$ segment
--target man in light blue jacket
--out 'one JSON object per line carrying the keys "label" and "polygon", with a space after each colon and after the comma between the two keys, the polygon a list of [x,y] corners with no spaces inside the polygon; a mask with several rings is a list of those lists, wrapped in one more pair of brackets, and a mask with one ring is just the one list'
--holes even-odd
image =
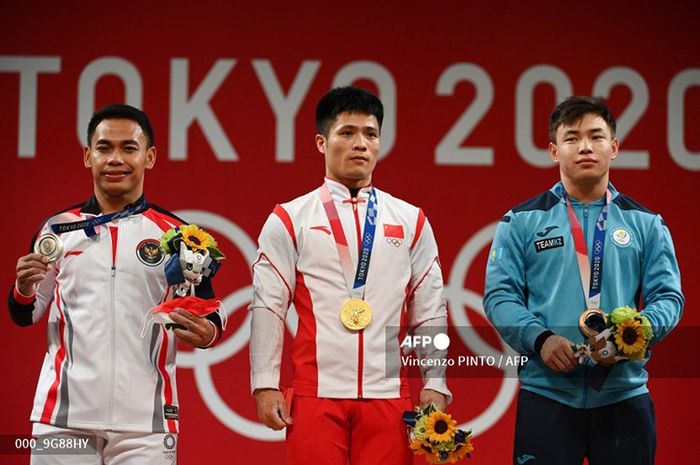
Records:
{"label": "man in light blue jacket", "polygon": [[625,305],[641,310],[653,327],[652,345],[664,338],[679,322],[684,304],[679,270],[670,233],[661,217],[615,189],[609,181],[609,166],[618,153],[615,120],[602,99],[590,97],[570,97],[554,108],[549,125],[551,158],[559,165],[561,180],[549,190],[513,208],[501,220],[494,239],[487,268],[484,308],[489,319],[509,345],[530,358],[519,374],[522,386],[518,401],[514,453],[514,464],[580,465],[586,456],[590,465],[618,463],[653,464],[656,444],[655,416],[647,387],[646,360],[618,362],[610,369],[602,369],[591,361],[579,364],[571,345],[585,341],[579,326],[579,317],[586,309],[597,308],[608,312]]}

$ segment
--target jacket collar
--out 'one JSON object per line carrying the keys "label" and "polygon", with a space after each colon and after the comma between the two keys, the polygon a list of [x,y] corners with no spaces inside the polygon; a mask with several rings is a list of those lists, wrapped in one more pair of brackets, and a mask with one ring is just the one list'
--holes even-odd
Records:
{"label": "jacket collar", "polygon": [[[333,200],[339,202],[346,201],[351,199],[351,192],[345,185],[325,177],[324,182],[328,188]],[[357,196],[358,202],[365,202],[368,200],[372,185],[370,185],[359,189]]]}
{"label": "jacket collar", "polygon": [[[81,214],[90,214],[96,216],[102,214],[97,200],[94,194],[89,200],[84,203],[80,210]],[[142,194],[136,201],[124,207],[126,209],[132,206],[140,203],[145,201],[145,194]]]}
{"label": "jacket collar", "polygon": [[[565,191],[562,181],[558,181],[549,191],[560,199],[560,202],[565,202],[563,198],[563,194]],[[608,182],[608,188],[611,193],[611,200],[615,198],[620,195],[612,183]],[[602,205],[604,202],[604,197],[602,197],[595,201],[591,202],[591,204],[598,205],[598,204]],[[574,199],[570,197],[572,205],[583,205],[584,203]]]}

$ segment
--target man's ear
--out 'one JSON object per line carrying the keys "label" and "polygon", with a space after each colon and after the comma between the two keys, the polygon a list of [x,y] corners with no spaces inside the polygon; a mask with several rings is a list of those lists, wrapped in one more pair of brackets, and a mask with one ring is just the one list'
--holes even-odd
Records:
{"label": "man's ear", "polygon": [[616,158],[619,152],[619,142],[617,138],[613,138],[612,143],[611,142],[612,147],[611,160]]}
{"label": "man's ear", "polygon": [[155,146],[151,146],[147,151],[146,156],[146,163],[145,165],[146,169],[151,169],[154,167],[156,160],[157,155],[157,151]]}
{"label": "man's ear", "polygon": [[323,154],[325,154],[326,150],[326,144],[327,142],[326,137],[320,134],[316,134],[315,139],[318,151]]}
{"label": "man's ear", "polygon": [[91,151],[90,147],[86,146],[84,148],[84,165],[87,169],[91,167]]}
{"label": "man's ear", "polygon": [[555,144],[550,142],[549,147],[549,152],[553,162],[556,164],[560,163],[559,162],[558,148]]}

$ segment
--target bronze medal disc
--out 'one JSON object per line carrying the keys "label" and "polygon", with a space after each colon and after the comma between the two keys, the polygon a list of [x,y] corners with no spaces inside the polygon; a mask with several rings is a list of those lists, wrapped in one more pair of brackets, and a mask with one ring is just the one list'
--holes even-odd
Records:
{"label": "bronze medal disc", "polygon": [[595,308],[591,308],[583,311],[579,318],[579,327],[581,332],[588,338],[596,335],[605,329],[607,321],[607,317],[606,313],[599,309]]}

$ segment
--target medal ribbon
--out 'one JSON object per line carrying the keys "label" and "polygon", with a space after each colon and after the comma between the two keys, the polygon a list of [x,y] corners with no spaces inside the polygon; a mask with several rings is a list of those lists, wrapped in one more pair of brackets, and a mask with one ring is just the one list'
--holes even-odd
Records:
{"label": "medal ribbon", "polygon": [[377,209],[377,199],[375,189],[371,187],[364,225],[361,248],[355,273],[353,280],[353,265],[349,250],[348,243],[336,208],[327,185],[324,183],[321,187],[319,192],[336,244],[340,261],[349,295],[354,298],[364,298],[364,293],[376,229]]}
{"label": "medal ribbon", "polygon": [[571,205],[570,200],[566,193],[562,188],[562,194],[566,202],[570,225],[575,247],[582,286],[587,302],[588,308],[600,308],[604,248],[607,225],[607,214],[611,196],[610,189],[606,190],[605,203],[596,223],[594,233],[592,261],[589,261],[586,242],[581,225]]}
{"label": "medal ribbon", "polygon": [[95,227],[118,219],[125,218],[132,215],[140,213],[146,210],[147,206],[145,200],[133,205],[128,208],[108,214],[95,217],[91,219],[74,222],[62,223],[55,224],[50,227],[55,234],[59,234],[83,229],[85,233],[89,238],[96,234]]}

